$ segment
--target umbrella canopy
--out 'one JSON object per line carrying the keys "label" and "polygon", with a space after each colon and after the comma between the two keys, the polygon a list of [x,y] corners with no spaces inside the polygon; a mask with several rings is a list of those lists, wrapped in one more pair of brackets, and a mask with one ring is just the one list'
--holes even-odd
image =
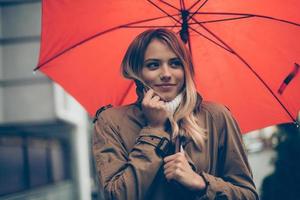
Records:
{"label": "umbrella canopy", "polygon": [[41,47],[38,66],[35,70],[39,69],[60,85],[80,102],[92,116],[98,108],[107,104],[120,105],[134,102],[136,99],[134,82],[123,79],[120,69],[120,63],[129,44],[136,35],[149,28],[168,28],[178,33],[184,42],[186,42],[193,56],[196,75],[197,88],[205,100],[210,100],[222,103],[230,109],[241,126],[242,132],[246,132],[271,125],[285,122],[296,121],[300,106],[300,76],[298,72],[300,61],[300,1],[296,0],[283,1],[279,0],[264,0],[256,1],[234,0],[200,0],[194,1],[180,0],[118,0],[110,1],[88,0],[64,1],[42,0],[42,24]]}

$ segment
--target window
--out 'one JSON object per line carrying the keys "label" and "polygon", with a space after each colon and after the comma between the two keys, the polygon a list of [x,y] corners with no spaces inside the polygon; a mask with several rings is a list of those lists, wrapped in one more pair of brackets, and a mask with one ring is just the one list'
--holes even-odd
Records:
{"label": "window", "polygon": [[0,195],[22,190],[26,188],[26,184],[24,181],[24,153],[22,143],[22,139],[17,137],[0,137]]}
{"label": "window", "polygon": [[20,191],[61,181],[70,178],[68,160],[69,156],[69,146],[67,142],[61,139],[47,137],[49,138],[34,137],[22,134],[15,136],[11,136],[7,135],[0,135],[0,196]]}

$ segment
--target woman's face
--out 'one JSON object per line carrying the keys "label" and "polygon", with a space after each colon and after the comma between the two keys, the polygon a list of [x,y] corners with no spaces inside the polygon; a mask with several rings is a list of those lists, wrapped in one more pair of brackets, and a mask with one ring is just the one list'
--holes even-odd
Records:
{"label": "woman's face", "polygon": [[170,48],[168,45],[162,42],[157,39],[153,39],[149,44],[145,52],[144,61],[141,73],[142,78],[154,91],[158,93],[161,98],[166,101],[170,101],[174,99],[181,91],[183,87],[185,78],[183,66],[180,60],[176,55]]}

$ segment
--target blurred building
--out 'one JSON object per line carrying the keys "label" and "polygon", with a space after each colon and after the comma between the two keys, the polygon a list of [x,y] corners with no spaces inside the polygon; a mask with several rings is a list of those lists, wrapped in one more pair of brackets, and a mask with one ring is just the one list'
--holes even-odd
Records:
{"label": "blurred building", "polygon": [[66,200],[71,199],[88,200],[92,197],[91,185],[90,154],[89,150],[90,130],[91,124],[87,114],[80,105],[63,91],[60,87],[38,72],[33,73],[33,69],[37,64],[39,48],[41,23],[41,1],[25,0],[0,0],[0,199],[5,199]]}

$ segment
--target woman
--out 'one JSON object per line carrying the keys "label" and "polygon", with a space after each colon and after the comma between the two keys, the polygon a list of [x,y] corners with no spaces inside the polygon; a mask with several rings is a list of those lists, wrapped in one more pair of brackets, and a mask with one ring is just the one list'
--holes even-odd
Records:
{"label": "woman", "polygon": [[106,199],[150,200],[185,199],[258,199],[249,165],[244,151],[238,126],[228,110],[223,106],[214,103],[204,102],[196,90],[194,80],[194,71],[191,57],[184,45],[173,32],[163,29],[146,30],[136,37],[129,47],[122,62],[122,70],[125,77],[136,81],[138,100],[135,104],[114,108],[110,108],[100,113],[95,124],[95,131],[93,139],[93,150],[100,186]]}

